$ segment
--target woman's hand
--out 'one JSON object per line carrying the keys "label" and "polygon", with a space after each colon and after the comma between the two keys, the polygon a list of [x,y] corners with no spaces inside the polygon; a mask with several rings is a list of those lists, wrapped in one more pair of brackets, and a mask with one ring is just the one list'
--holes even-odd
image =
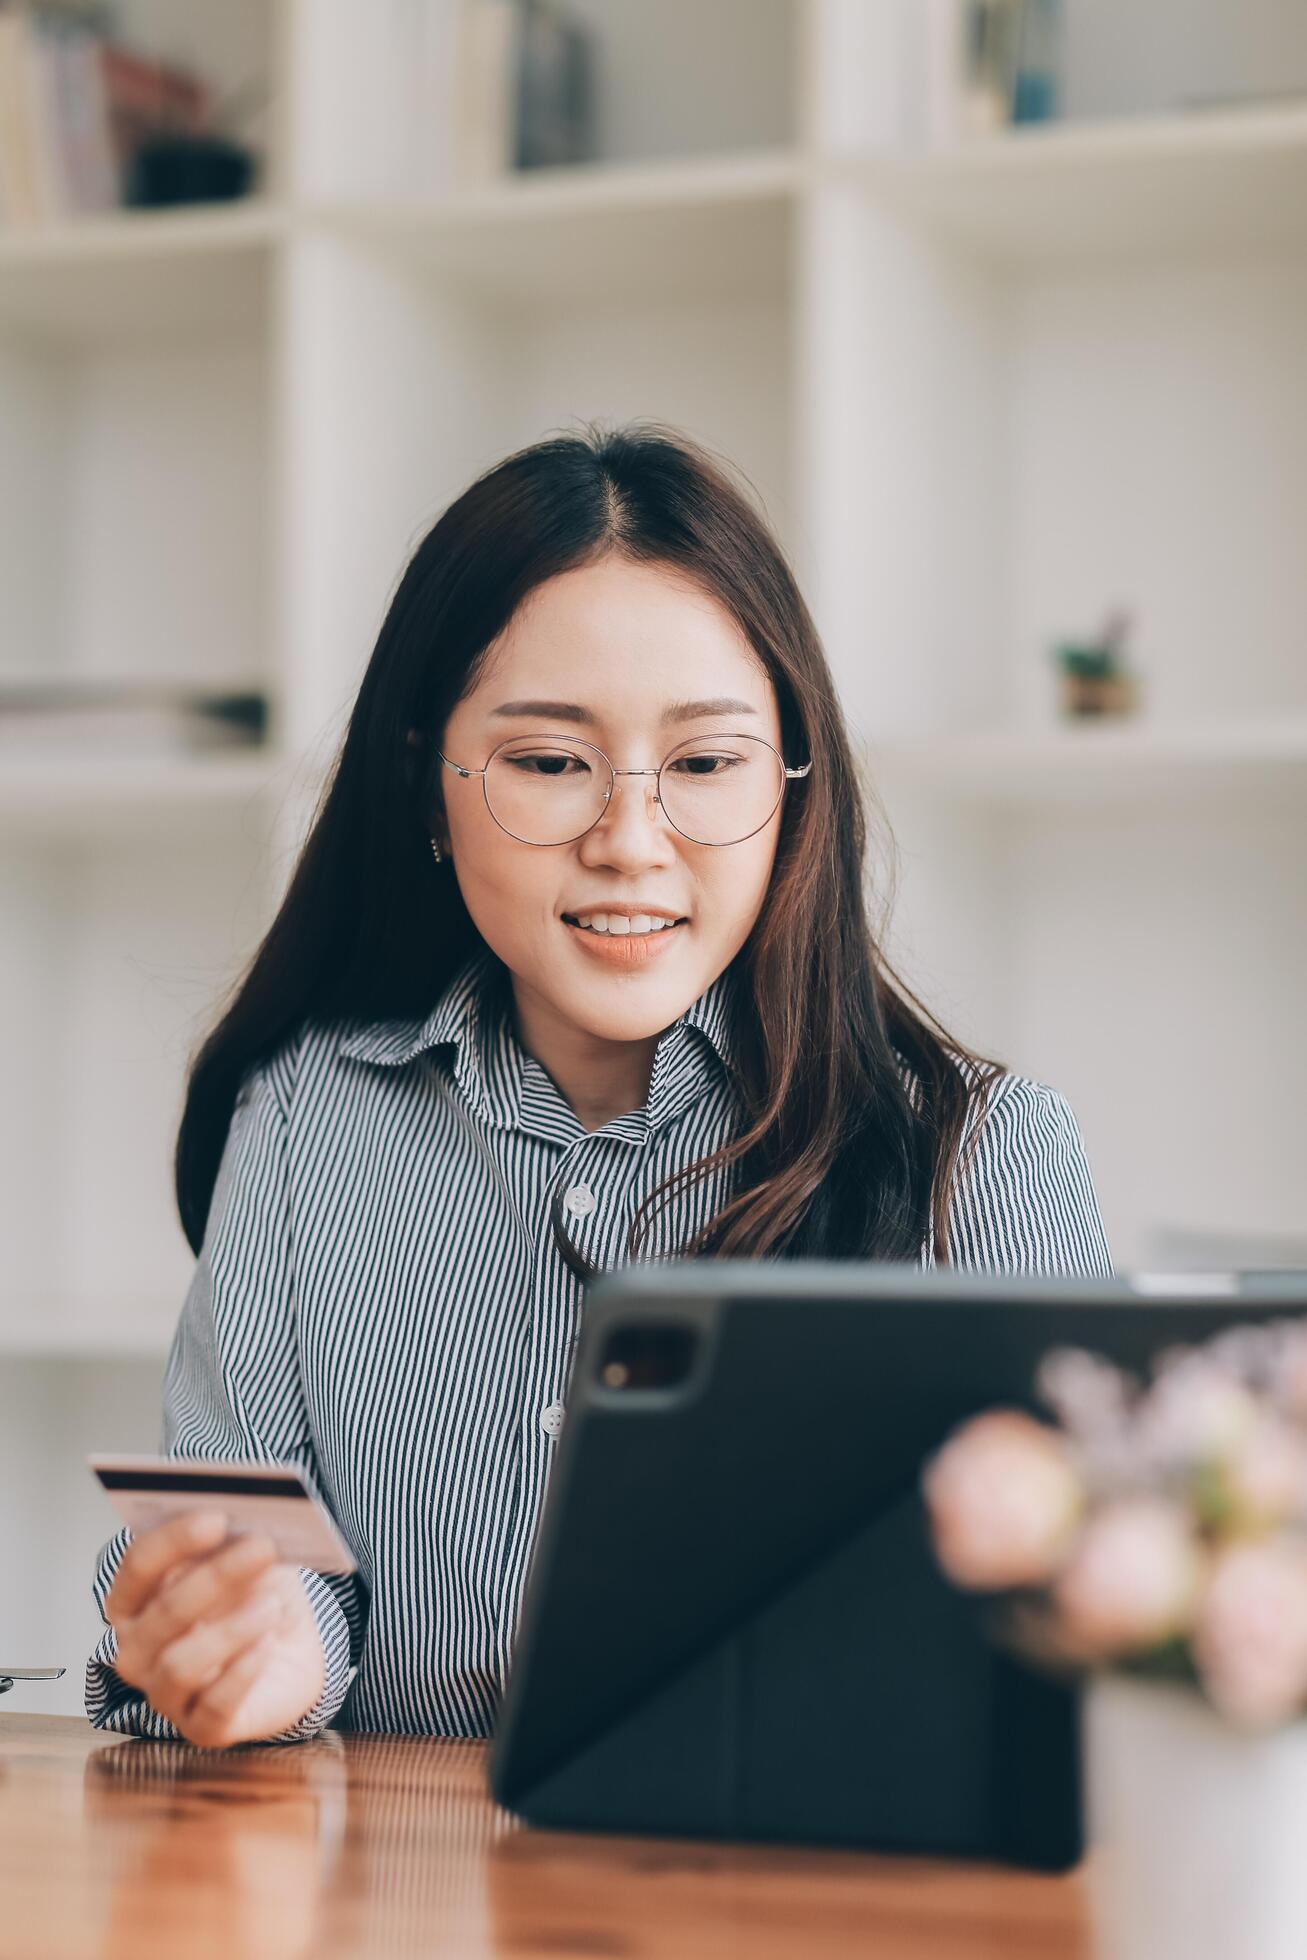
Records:
{"label": "woman's hand", "polygon": [[296,1568],[279,1560],[270,1539],[255,1534],[225,1540],[226,1522],[218,1513],[195,1511],[145,1532],[129,1544],[105,1603],[105,1617],[117,1633],[116,1672],[192,1743],[218,1749],[272,1736],[295,1723],[321,1696],[325,1679],[325,1657],[314,1613]]}

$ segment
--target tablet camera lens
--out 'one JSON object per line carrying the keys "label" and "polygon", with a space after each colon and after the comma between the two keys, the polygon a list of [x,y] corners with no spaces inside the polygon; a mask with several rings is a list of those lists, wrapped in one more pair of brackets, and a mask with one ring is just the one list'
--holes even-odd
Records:
{"label": "tablet camera lens", "polygon": [[615,1389],[673,1389],[685,1381],[691,1371],[697,1336],[693,1328],[683,1323],[660,1324],[644,1322],[615,1327],[609,1335],[598,1364],[598,1380],[603,1386]]}

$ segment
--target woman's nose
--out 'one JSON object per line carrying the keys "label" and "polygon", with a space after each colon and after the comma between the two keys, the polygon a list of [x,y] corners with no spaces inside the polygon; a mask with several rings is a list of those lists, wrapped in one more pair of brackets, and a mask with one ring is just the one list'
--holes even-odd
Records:
{"label": "woman's nose", "polygon": [[581,840],[582,847],[593,845],[607,854],[617,851],[625,855],[635,854],[643,860],[652,855],[663,856],[673,848],[671,830],[658,799],[656,773],[625,772],[616,778],[602,817]]}

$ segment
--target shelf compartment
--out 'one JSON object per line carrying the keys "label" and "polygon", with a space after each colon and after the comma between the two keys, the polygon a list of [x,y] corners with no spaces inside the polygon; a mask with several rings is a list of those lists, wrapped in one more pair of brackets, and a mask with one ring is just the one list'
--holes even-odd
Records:
{"label": "shelf compartment", "polygon": [[[268,244],[221,224],[210,246],[195,245],[189,227],[147,232],[159,250],[137,245],[134,219],[106,223],[104,256],[54,239],[7,246],[0,256],[0,584],[6,602],[0,661],[10,678],[31,674],[48,683],[100,680],[128,673],[142,680],[244,685],[265,672],[272,576],[268,514],[276,437]],[[49,337],[35,331],[41,305],[63,322]]]}

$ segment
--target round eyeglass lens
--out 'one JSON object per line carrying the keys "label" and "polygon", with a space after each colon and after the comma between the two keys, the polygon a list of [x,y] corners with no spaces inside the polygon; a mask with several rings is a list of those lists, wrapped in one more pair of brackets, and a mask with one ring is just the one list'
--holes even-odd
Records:
{"label": "round eyeglass lens", "polygon": [[526,736],[504,745],[491,756],[484,779],[486,801],[493,816],[508,833],[521,841],[540,844],[564,843],[583,835],[604,812],[613,781],[611,770],[601,751],[585,742]]}
{"label": "round eyeglass lens", "polygon": [[734,734],[693,739],[680,746],[663,762],[659,782],[660,801],[669,820],[687,839],[710,845],[743,841],[764,826],[779,804],[785,783],[783,763],[776,751],[760,738]]}

